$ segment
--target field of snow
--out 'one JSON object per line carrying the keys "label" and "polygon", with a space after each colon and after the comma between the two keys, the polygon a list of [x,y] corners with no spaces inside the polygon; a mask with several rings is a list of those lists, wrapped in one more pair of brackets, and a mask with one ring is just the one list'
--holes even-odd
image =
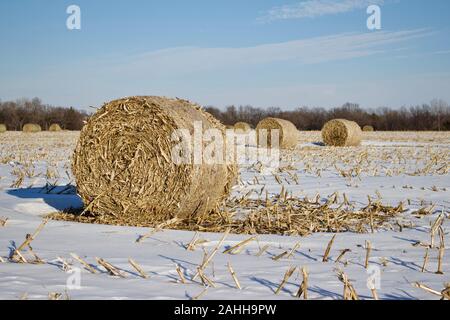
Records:
{"label": "field of snow", "polygon": [[[8,259],[29,235],[33,233],[47,214],[83,206],[74,189],[74,180],[70,168],[70,158],[78,136],[76,132],[25,134],[7,132],[0,137],[0,299],[280,299],[297,299],[296,294],[302,281],[301,267],[308,271],[308,299],[342,299],[344,286],[337,275],[338,270],[345,273],[361,299],[374,299],[367,282],[374,283],[379,299],[441,299],[436,295],[413,285],[418,282],[440,293],[450,282],[449,222],[450,206],[450,133],[366,133],[363,145],[357,148],[330,148],[321,146],[319,132],[303,132],[297,150],[282,153],[282,170],[275,175],[273,170],[255,170],[254,166],[242,166],[239,186],[234,186],[232,197],[238,197],[265,188],[270,196],[276,196],[283,190],[296,197],[326,201],[334,194],[341,200],[344,194],[355,210],[366,206],[369,200],[393,206],[403,202],[406,211],[393,221],[391,227],[365,234],[338,233],[331,247],[328,262],[322,262],[325,250],[334,234],[317,233],[304,237],[273,235],[259,235],[232,255],[222,252],[247,239],[250,235],[228,235],[203,272],[210,282],[206,288],[198,276],[192,281],[206,254],[212,254],[224,234],[200,233],[193,250],[186,250],[196,232],[169,230],[152,230],[145,228],[86,224],[64,221],[49,221],[31,243],[32,251],[27,248],[20,251],[27,263],[18,263]],[[430,248],[432,224],[442,215],[442,233],[435,232],[434,246]],[[100,257],[118,269],[119,276],[110,275],[96,259]],[[275,294],[289,267],[297,267],[279,294]],[[441,235],[447,247],[441,250],[441,274],[437,274]],[[138,264],[149,278],[144,278],[129,262],[130,258]],[[365,267],[367,240],[372,246],[369,258],[369,268]],[[73,257],[72,252],[91,265],[92,272]],[[241,288],[237,288],[227,264],[232,266]],[[337,262],[338,257],[345,248],[350,250]],[[427,247],[428,261],[422,272]],[[144,240],[137,242],[138,237],[149,234]],[[34,253],[41,263],[35,263]],[[278,258],[284,251],[289,253]]]}

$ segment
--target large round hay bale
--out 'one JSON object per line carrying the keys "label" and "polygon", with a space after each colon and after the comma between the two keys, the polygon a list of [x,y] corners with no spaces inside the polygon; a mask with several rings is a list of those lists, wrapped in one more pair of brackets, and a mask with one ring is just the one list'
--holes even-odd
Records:
{"label": "large round hay bale", "polygon": [[364,126],[362,130],[365,132],[373,132],[375,131],[373,126],[367,125],[365,126]]}
{"label": "large round hay bale", "polygon": [[358,146],[361,144],[362,136],[362,132],[360,126],[355,122],[343,119],[335,119],[330,121],[325,124],[322,130],[322,137],[325,144],[329,146],[335,146],[339,147],[350,146]]}
{"label": "large round hay bale", "polygon": [[7,128],[5,124],[0,124],[0,133],[3,133],[7,131]]}
{"label": "large round hay bale", "polygon": [[51,124],[48,130],[49,131],[53,132],[57,132],[62,131],[62,129],[59,124],[53,123],[55,124]]}
{"label": "large round hay bale", "polygon": [[202,122],[203,130],[219,129],[221,134],[225,134],[225,128],[219,121],[196,105],[184,100],[159,97],[130,97],[107,103],[91,117],[81,131],[80,138],[74,153],[72,167],[76,180],[78,192],[89,211],[95,216],[112,217],[126,223],[136,224],[162,221],[176,217],[183,218],[192,218],[207,213],[228,195],[237,173],[236,165],[212,164],[176,163],[173,159],[175,147],[180,142],[173,139],[174,130],[185,129],[193,136],[194,130],[194,122]]}
{"label": "large round hay bale", "polygon": [[[266,118],[258,123],[256,130],[257,130],[257,135],[258,145],[271,147],[275,146],[271,140],[272,135],[271,132],[273,130],[279,130],[279,147],[284,149],[291,148],[297,146],[299,137],[299,132],[293,123],[289,121],[283,119],[273,118]],[[261,135],[260,130],[266,130],[267,134],[267,141],[260,141]]]}
{"label": "large round hay bale", "polygon": [[237,132],[241,132],[246,133],[250,132],[252,128],[251,129],[251,125],[245,122],[237,122],[234,126],[234,130]]}
{"label": "large round hay bale", "polygon": [[23,132],[28,133],[36,133],[42,131],[42,130],[40,126],[41,125],[30,123],[23,125]]}

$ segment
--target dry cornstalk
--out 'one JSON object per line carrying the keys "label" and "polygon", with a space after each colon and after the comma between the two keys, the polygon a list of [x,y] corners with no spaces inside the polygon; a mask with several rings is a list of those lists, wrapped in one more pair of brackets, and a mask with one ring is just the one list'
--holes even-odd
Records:
{"label": "dry cornstalk", "polygon": [[366,241],[366,251],[365,266],[366,270],[369,266],[369,263],[370,255],[372,248],[371,243],[370,241]]}
{"label": "dry cornstalk", "polygon": [[371,288],[372,295],[374,299],[375,300],[379,300],[378,294],[376,290],[376,288]]}
{"label": "dry cornstalk", "polygon": [[174,224],[174,223],[179,222],[179,218],[173,218],[162,223],[157,226],[152,230],[146,234],[143,235],[139,237],[136,241],[138,243],[142,242],[142,241],[151,236],[157,232],[158,232],[164,228]]}
{"label": "dry cornstalk", "polygon": [[422,265],[421,271],[422,273],[426,271],[426,266],[428,262],[429,254],[429,249],[427,246],[424,258],[423,267]]}
{"label": "dry cornstalk", "polygon": [[8,220],[8,218],[4,218],[6,219],[0,219],[0,225],[1,227],[5,227],[6,224]]}
{"label": "dry cornstalk", "polygon": [[125,275],[117,268],[108,262],[103,259],[95,257],[96,261],[107,270],[108,273],[113,276],[117,276],[123,278],[125,278]]}
{"label": "dry cornstalk", "polygon": [[300,246],[300,242],[297,242],[291,250],[287,255],[286,258],[289,259]]}
{"label": "dry cornstalk", "polygon": [[346,253],[351,252],[351,250],[349,249],[346,249],[342,250],[340,254],[336,260],[335,263],[339,263],[342,258],[343,258]]}
{"label": "dry cornstalk", "polygon": [[203,254],[202,263],[200,265],[206,264],[204,263],[206,262],[209,255],[208,254],[208,253],[204,247],[201,249],[203,250]]}
{"label": "dry cornstalk", "polygon": [[[204,270],[215,255],[218,251],[219,249],[222,245],[228,235],[230,231],[229,227],[225,232],[223,236],[217,245],[212,252],[208,257],[205,256],[203,261],[202,263],[198,269],[199,270]],[[194,281],[197,277],[199,274],[198,270],[192,279]]]}
{"label": "dry cornstalk", "polygon": [[[269,198],[266,203],[264,199],[247,199],[245,205],[239,204],[239,199],[233,198],[229,199],[220,207],[199,219],[182,219],[176,225],[177,229],[183,230],[220,233],[231,227],[234,234],[273,234],[297,236],[305,236],[315,233],[333,232],[333,234],[344,232],[366,233],[369,228],[369,214],[372,210],[373,223],[375,229],[387,227],[389,221],[400,214],[395,208],[378,203],[374,203],[365,209],[357,210],[331,208],[324,205],[303,200],[298,197],[291,197],[283,201],[276,199],[272,202]],[[121,220],[107,215],[101,217],[95,216],[80,216],[64,213],[52,214],[53,219],[68,221],[75,221],[85,223],[95,223],[121,225],[125,225]],[[161,217],[153,216],[141,223],[134,220],[126,225],[153,228],[159,225]],[[238,208],[252,212],[243,219],[236,212]],[[194,244],[199,246],[199,240]]]}
{"label": "dry cornstalk", "polygon": [[205,287],[205,289],[196,296],[191,299],[194,300],[199,300],[205,293],[206,295],[206,293],[209,288],[210,287]]}
{"label": "dry cornstalk", "polygon": [[57,260],[61,263],[62,267],[61,267],[64,272],[67,272],[71,270],[72,269],[70,264],[64,259],[61,257],[57,257]]}
{"label": "dry cornstalk", "polygon": [[296,296],[299,298],[303,295],[304,300],[307,300],[308,298],[308,292],[307,294],[308,286],[308,275],[307,270],[304,266],[301,270],[303,279]]}
{"label": "dry cornstalk", "polygon": [[62,294],[60,293],[54,292],[50,292],[48,295],[48,300],[61,300],[62,298]]}
{"label": "dry cornstalk", "polygon": [[194,236],[186,248],[186,250],[190,251],[194,251],[195,249],[195,245],[198,238],[199,234],[198,232],[195,232]]}
{"label": "dry cornstalk", "polygon": [[185,284],[186,282],[186,280],[182,271],[180,265],[177,265],[177,266],[176,270],[180,278],[182,283]]}
{"label": "dry cornstalk", "polygon": [[242,289],[240,284],[238,280],[235,272],[233,268],[232,267],[230,262],[228,262],[228,269],[235,283],[237,288],[240,290]]}
{"label": "dry cornstalk", "polygon": [[370,223],[369,221],[370,225],[371,233],[373,234],[375,231],[374,223],[373,212],[370,212]]}
{"label": "dry cornstalk", "polygon": [[32,235],[28,235],[26,236],[26,240],[17,248],[13,251],[10,257],[10,259],[14,261],[17,260],[17,256],[19,256],[20,260],[24,260],[23,256],[20,253],[21,250],[30,245],[33,240],[34,240],[44,227],[46,225],[50,218],[45,218],[38,227]]}
{"label": "dry cornstalk", "polygon": [[450,300],[450,283],[446,283],[445,285],[446,287],[442,290],[441,295],[442,293],[442,299],[440,300],[448,299],[446,300]]}
{"label": "dry cornstalk", "polygon": [[285,255],[286,257],[288,253],[289,252],[285,251],[280,254],[272,258],[272,260],[277,261],[284,257]]}
{"label": "dry cornstalk", "polygon": [[70,253],[70,254],[72,257],[73,258],[79,262],[89,271],[94,274],[96,274],[96,270],[90,265],[85,261],[77,255],[74,253]]}
{"label": "dry cornstalk", "polygon": [[281,283],[280,284],[275,293],[277,295],[279,294],[288,281],[289,279],[295,271],[296,269],[296,267],[290,267],[286,272]]}
{"label": "dry cornstalk", "polygon": [[350,202],[346,194],[347,193],[343,193],[343,204],[348,206],[349,204],[350,206]]}
{"label": "dry cornstalk", "polygon": [[240,252],[245,246],[246,245],[257,238],[258,237],[254,236],[250,238],[249,238],[228,249],[223,252],[225,254],[236,254]]}
{"label": "dry cornstalk", "polygon": [[264,245],[256,255],[258,257],[260,257],[269,247],[269,245],[265,245],[265,247]]}
{"label": "dry cornstalk", "polygon": [[200,267],[197,269],[201,280],[202,280],[203,285],[208,287],[210,286],[214,288],[216,288],[216,286],[213,282],[213,281],[208,278],[203,272],[203,271]]}
{"label": "dry cornstalk", "polygon": [[336,233],[329,242],[325,251],[323,259],[323,262],[328,262],[328,257],[330,253],[332,246],[336,237]]}
{"label": "dry cornstalk", "polygon": [[128,259],[128,260],[131,266],[140,274],[142,278],[147,279],[148,277],[148,276],[144,271],[140,265],[131,258]]}
{"label": "dry cornstalk", "polygon": [[19,252],[21,251],[17,251],[13,254],[15,254],[14,258],[11,260],[16,262],[19,263],[28,263],[28,262],[24,256]]}
{"label": "dry cornstalk", "polygon": [[418,282],[414,283],[413,285],[416,287],[424,290],[430,293],[438,296],[442,296],[442,293],[426,286]]}
{"label": "dry cornstalk", "polygon": [[442,263],[444,255],[445,249],[444,236],[444,232],[442,228],[442,226],[440,226],[439,229],[440,242],[438,258],[438,268],[436,274],[444,274],[442,268]]}
{"label": "dry cornstalk", "polygon": [[35,260],[31,263],[37,264],[41,264],[45,263],[42,259],[38,257],[36,253],[35,253],[30,245],[28,245],[28,249],[29,253],[33,256]]}
{"label": "dry cornstalk", "polygon": [[443,214],[442,214],[438,216],[435,221],[431,227],[430,234],[431,240],[430,247],[433,248],[434,248],[435,236],[436,233],[443,222],[444,216]]}
{"label": "dry cornstalk", "polygon": [[343,272],[339,270],[338,271],[338,278],[344,285],[343,296],[344,300],[359,300],[359,298],[353,286],[350,282],[347,275]]}

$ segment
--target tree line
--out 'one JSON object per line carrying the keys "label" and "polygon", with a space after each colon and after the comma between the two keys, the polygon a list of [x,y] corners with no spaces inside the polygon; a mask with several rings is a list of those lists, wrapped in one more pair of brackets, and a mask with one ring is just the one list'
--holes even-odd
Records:
{"label": "tree line", "polygon": [[[327,121],[337,118],[343,118],[357,122],[361,126],[369,125],[380,131],[450,131],[450,107],[445,101],[436,99],[427,104],[425,104],[397,109],[382,107],[375,109],[363,109],[358,104],[347,103],[340,107],[332,109],[301,107],[291,111],[286,111],[276,107],[266,109],[250,106],[229,106],[224,110],[211,106],[204,108],[226,125],[233,125],[237,122],[244,121],[255,127],[263,119],[269,117],[276,117],[291,121],[301,130],[320,130]],[[14,101],[0,102],[0,124],[5,124],[9,130],[14,131],[22,130],[23,125],[27,123],[37,123],[46,131],[51,124],[56,123],[66,130],[80,130],[90,115],[85,111],[78,110],[72,107],[58,107],[45,104],[38,98],[32,99],[21,99]]]}
{"label": "tree line", "polygon": [[239,106],[241,107],[230,106],[223,110],[210,106],[205,109],[212,114],[226,125],[231,125],[241,121],[246,122],[255,127],[261,120],[267,117],[273,117],[285,119],[294,123],[299,130],[321,130],[324,124],[331,119],[342,118],[357,122],[361,126],[369,125],[380,131],[450,131],[450,107],[445,101],[435,99],[431,103],[397,109],[382,107],[375,109],[363,109],[357,104],[351,103],[347,103],[342,106],[329,110],[322,108],[317,108],[301,107],[291,111],[284,111],[279,108],[271,108],[265,109],[248,106]]}
{"label": "tree line", "polygon": [[20,131],[26,123],[30,123],[39,124],[43,130],[47,130],[54,123],[59,124],[62,129],[69,130],[81,130],[88,115],[85,111],[81,111],[71,107],[57,107],[45,104],[38,98],[32,99],[21,99],[14,101],[0,102],[0,124],[5,124],[10,131]]}

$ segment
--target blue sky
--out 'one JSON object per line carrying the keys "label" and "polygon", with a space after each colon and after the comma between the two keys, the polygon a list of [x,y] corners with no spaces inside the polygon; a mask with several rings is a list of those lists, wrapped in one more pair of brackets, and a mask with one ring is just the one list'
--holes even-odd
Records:
{"label": "blue sky", "polygon": [[[450,101],[450,1],[446,0],[244,0],[164,0],[76,0],[70,1],[22,0],[0,2],[0,99],[4,100],[38,96],[48,103],[83,108],[95,106],[116,98],[134,95],[161,95],[186,98],[204,105],[224,106],[249,104],[262,107],[277,106],[288,109],[304,105],[331,108],[349,101],[359,103],[364,107],[390,106],[395,107],[428,102],[435,97]],[[366,7],[372,2],[381,7],[382,30],[368,31]],[[73,3],[81,8],[81,30],[66,29],[67,7]]]}

